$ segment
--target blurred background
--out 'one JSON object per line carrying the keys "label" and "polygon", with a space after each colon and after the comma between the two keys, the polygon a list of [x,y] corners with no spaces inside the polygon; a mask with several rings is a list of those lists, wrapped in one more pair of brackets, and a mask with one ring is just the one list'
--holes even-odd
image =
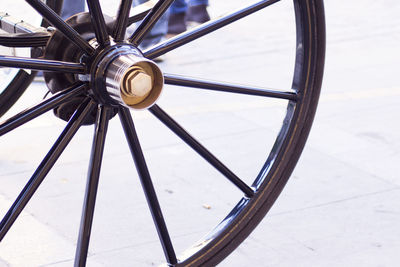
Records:
{"label": "blurred background", "polygon": [[[251,235],[219,266],[397,266],[400,259],[400,224],[400,129],[399,124],[400,104],[400,16],[400,3],[394,0],[362,1],[326,0],[325,4],[327,35],[325,74],[319,106],[310,136],[299,162],[286,187],[269,213]],[[294,68],[295,30],[292,1],[281,2],[167,54],[159,65],[164,72],[243,84],[286,89],[290,88]],[[241,194],[159,122],[146,111],[136,111],[132,113],[165,216],[177,251],[183,251],[215,226],[237,202]],[[159,104],[191,133],[249,184],[263,164],[281,126],[287,103],[281,100],[232,95],[166,86]],[[0,246],[0,266],[72,266],[82,205],[93,127],[83,127],[79,132]],[[150,266],[162,263],[163,255],[118,118],[110,122],[100,181],[88,266]],[[4,214],[65,125],[50,112],[6,136],[0,142],[0,217]],[[39,78],[6,116],[12,115],[42,99],[48,89]],[[245,5],[246,1],[210,1],[209,12],[212,18]],[[35,12],[23,0],[7,3],[7,11],[16,16],[36,20]],[[103,0],[103,11],[113,17],[118,6],[115,2]]]}

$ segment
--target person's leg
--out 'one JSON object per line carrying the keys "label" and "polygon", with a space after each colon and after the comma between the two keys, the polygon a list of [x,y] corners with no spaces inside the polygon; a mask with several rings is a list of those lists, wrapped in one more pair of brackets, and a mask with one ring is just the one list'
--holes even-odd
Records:
{"label": "person's leg", "polygon": [[189,0],[189,5],[191,6],[204,5],[208,6],[209,5],[209,1],[207,0]]}
{"label": "person's leg", "polygon": [[170,8],[170,14],[168,24],[168,34],[171,35],[175,35],[183,32],[186,31],[185,15],[188,8],[188,6],[185,0],[175,0],[172,4]]}
{"label": "person's leg", "polygon": [[[152,29],[143,41],[142,40],[141,47],[146,48],[157,43],[161,41],[166,34],[168,29],[168,10],[159,20]],[[81,12],[85,11],[85,0],[64,0],[63,7],[61,16],[64,20],[75,14]],[[148,0],[133,0],[133,6],[146,2]]]}
{"label": "person's leg", "polygon": [[189,7],[187,13],[186,19],[188,24],[192,24],[192,26],[206,22],[210,20],[210,17],[207,11],[208,1],[209,0],[190,0],[189,3]]}
{"label": "person's leg", "polygon": [[73,15],[77,13],[84,12],[85,10],[85,1],[83,0],[64,0],[61,15],[61,17],[65,20]]}
{"label": "person's leg", "polygon": [[182,13],[186,13],[187,8],[187,4],[185,0],[175,0],[172,4],[170,8],[170,13],[173,14]]}
{"label": "person's leg", "polygon": [[[167,33],[168,29],[168,23],[169,9],[158,21],[142,42],[140,46],[144,49],[145,48],[149,47],[158,43],[164,38]],[[133,0],[133,6],[146,2],[148,1],[146,0]]]}

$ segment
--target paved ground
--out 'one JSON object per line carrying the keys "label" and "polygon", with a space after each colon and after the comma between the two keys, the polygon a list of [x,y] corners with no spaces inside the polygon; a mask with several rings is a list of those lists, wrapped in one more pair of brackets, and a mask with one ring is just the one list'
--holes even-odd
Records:
{"label": "paved ground", "polygon": [[[400,176],[400,133],[398,124],[400,111],[400,78],[398,64],[400,60],[400,4],[394,0],[371,1],[327,0],[326,5],[327,29],[327,48],[326,71],[320,105],[309,140],[292,178],[269,214],[253,233],[221,266],[399,266],[400,228]],[[293,23],[288,14],[288,0],[268,11],[167,55],[162,67],[166,72],[280,88],[288,88],[293,67]],[[151,171],[176,248],[181,251],[206,233],[236,202],[240,194],[144,110],[133,114]],[[85,127],[78,134],[9,234],[0,245],[0,266],[72,266],[93,127]],[[230,96],[179,88],[167,87],[160,101],[161,105],[245,180],[250,181],[264,160],[282,119],[284,102],[248,97]],[[109,129],[88,266],[138,266],[157,265],[163,257],[118,120],[113,120]],[[7,136],[0,143],[0,216],[4,213],[50,146],[64,124],[49,114]],[[19,110],[42,96],[45,90],[40,82],[35,84],[13,111]],[[218,1],[209,8],[213,16],[241,1]],[[258,22],[267,18],[274,22],[265,26]]]}

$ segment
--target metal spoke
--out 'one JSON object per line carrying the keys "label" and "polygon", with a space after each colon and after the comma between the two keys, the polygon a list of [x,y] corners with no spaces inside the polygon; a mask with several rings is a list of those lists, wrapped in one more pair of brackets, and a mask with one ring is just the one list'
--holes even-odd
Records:
{"label": "metal spoke", "polygon": [[144,19],[132,35],[129,40],[133,45],[138,46],[146,35],[152,29],[155,24],[159,19],[167,10],[174,0],[159,0],[149,13]]}
{"label": "metal spoke", "polygon": [[199,38],[223,27],[242,18],[262,9],[281,0],[265,0],[258,2],[219,18],[210,21],[190,30],[178,35],[163,42],[144,52],[145,57],[152,59],[160,56],[166,53],[183,45]]}
{"label": "metal spoke", "polygon": [[76,252],[75,259],[75,266],[85,266],[86,262],[94,213],[97,192],[104,147],[108,125],[111,115],[112,107],[99,106],[97,113],[96,123],[89,166],[87,183],[80,228]]}
{"label": "metal spoke", "polygon": [[116,21],[113,32],[113,37],[115,42],[120,42],[124,40],[127,26],[128,25],[129,15],[132,4],[132,0],[121,0],[120,4]]}
{"label": "metal spoke", "polygon": [[130,12],[130,16],[128,20],[128,26],[134,23],[144,19],[154,6],[155,5],[154,0],[151,0],[139,5],[132,8]]}
{"label": "metal spoke", "polygon": [[104,47],[110,44],[110,42],[106,25],[104,18],[99,1],[100,0],[87,0],[87,2],[91,18],[92,23],[97,41],[100,46],[100,47]]}
{"label": "metal spoke", "polygon": [[121,107],[119,111],[119,115],[131,153],[135,163],[147,201],[162,245],[165,256],[169,264],[177,264],[177,259],[167,228],[157,197],[146,163],[134,126],[131,116],[128,109]]}
{"label": "metal spoke", "polygon": [[85,70],[85,66],[80,63],[75,63],[52,60],[33,58],[18,57],[10,56],[6,56],[0,55],[0,67],[10,67],[15,68],[36,70],[49,71],[58,71],[72,73],[80,74],[84,74]]}
{"label": "metal spoke", "polygon": [[12,117],[0,124],[0,136],[1,136],[14,129],[33,119],[54,108],[76,96],[82,93],[86,89],[86,85],[78,84],[79,85],[74,85],[67,89],[63,91],[56,94],[48,99],[44,100],[40,103]]}
{"label": "metal spoke", "polygon": [[28,3],[39,13],[50,23],[55,27],[71,41],[88,54],[92,54],[94,52],[94,48],[84,39],[69,25],[49,7],[44,3],[40,0],[26,0],[27,4]]}
{"label": "metal spoke", "polygon": [[[139,21],[144,19],[147,14],[149,13],[156,3],[158,1],[154,0],[150,0],[142,4],[132,7],[129,12],[130,14],[129,19],[128,17],[127,27],[134,23],[139,22]],[[107,23],[107,27],[114,29],[117,22],[117,20],[113,20],[113,21]],[[115,30],[112,32],[115,33]]]}
{"label": "metal spoke", "polygon": [[254,193],[253,189],[251,188],[238,177],[220,161],[194,138],[182,127],[175,121],[164,111],[158,106],[154,105],[149,109],[153,115],[154,115],[171,130],[193,149],[208,162],[215,168],[220,172],[230,181],[235,185],[248,197],[253,197]]}
{"label": "metal spoke", "polygon": [[49,172],[59,157],[84,121],[86,117],[92,110],[95,105],[93,102],[88,99],[82,103],[82,104],[74,114],[57,140],[40,164],[13,204],[4,217],[0,224],[0,241],[2,240],[15,221]]}
{"label": "metal spoke", "polygon": [[242,94],[249,95],[270,97],[274,98],[285,99],[295,101],[297,100],[297,95],[295,92],[274,90],[272,89],[252,87],[241,85],[237,85],[229,84],[213,81],[206,81],[194,78],[181,76],[176,75],[164,74],[165,84],[203,89],[209,90],[226,92]]}

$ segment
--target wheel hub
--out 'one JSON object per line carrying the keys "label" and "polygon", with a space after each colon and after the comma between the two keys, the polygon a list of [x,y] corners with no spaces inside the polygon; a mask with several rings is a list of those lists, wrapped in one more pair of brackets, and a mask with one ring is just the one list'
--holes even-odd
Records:
{"label": "wheel hub", "polygon": [[118,44],[111,47],[105,51],[104,55],[99,56],[92,66],[91,74],[92,88],[94,92],[99,98],[101,102],[110,104],[117,103],[135,109],[143,109],[148,108],[153,105],[160,96],[163,86],[164,81],[162,72],[155,63],[145,58],[137,48],[128,44]]}
{"label": "wheel hub", "polygon": [[[111,41],[111,45],[104,48],[99,48],[96,41],[93,26],[92,26],[90,14],[86,13],[80,13],[69,18],[66,22],[73,28],[96,49],[95,54],[90,56],[86,55],[68,39],[58,31],[53,34],[48,43],[45,50],[44,57],[48,59],[70,62],[83,62],[87,67],[87,74],[83,75],[69,74],[71,73],[48,72],[44,73],[45,81],[50,91],[55,93],[71,86],[77,82],[85,82],[89,84],[90,90],[86,93],[99,103],[114,106],[122,105],[134,109],[145,109],[151,107],[160,96],[164,83],[163,74],[157,65],[152,61],[145,58],[139,49],[132,45],[127,43],[120,43],[116,44]],[[86,95],[82,95],[58,107],[55,111],[56,116],[64,120],[68,120]],[[112,26],[112,18],[105,16],[106,23]],[[95,114],[93,115],[85,124],[90,124],[94,122]],[[108,31],[109,33],[113,30],[109,27]]]}

